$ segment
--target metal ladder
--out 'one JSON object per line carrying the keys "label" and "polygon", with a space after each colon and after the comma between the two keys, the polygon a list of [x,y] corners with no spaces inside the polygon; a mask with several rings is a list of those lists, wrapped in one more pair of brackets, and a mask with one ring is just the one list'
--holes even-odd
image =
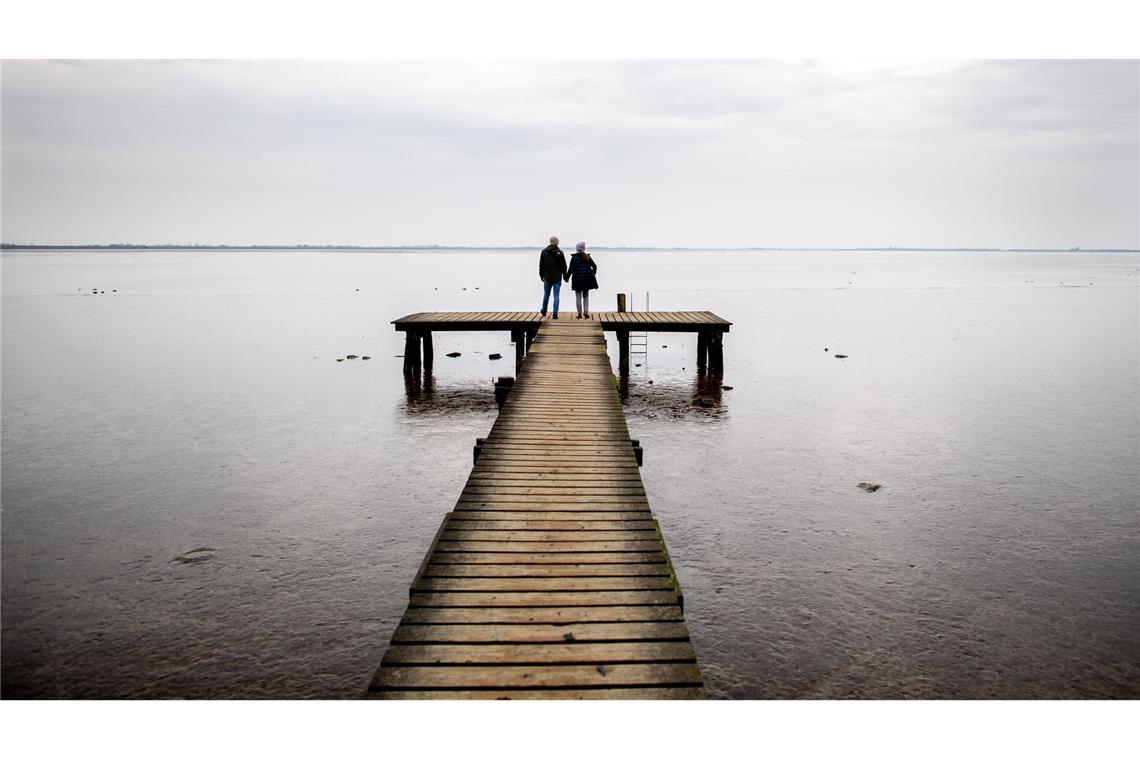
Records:
{"label": "metal ladder", "polygon": [[[640,355],[647,358],[648,348],[648,338],[647,333],[643,332],[638,333],[632,332],[629,335],[629,353],[632,355]],[[630,311],[634,311],[635,295],[631,290],[630,295]],[[649,293],[645,293],[645,311],[648,311]]]}

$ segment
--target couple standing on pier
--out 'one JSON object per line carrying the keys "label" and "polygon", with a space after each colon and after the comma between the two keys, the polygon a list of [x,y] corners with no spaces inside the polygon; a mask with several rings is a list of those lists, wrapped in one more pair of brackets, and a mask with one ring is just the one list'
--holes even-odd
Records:
{"label": "couple standing on pier", "polygon": [[572,287],[575,292],[578,319],[589,319],[589,291],[598,288],[596,276],[597,265],[586,250],[586,243],[578,242],[568,265],[564,255],[559,248],[559,239],[551,236],[549,245],[540,253],[539,274],[544,286],[544,293],[541,311],[542,316],[546,318],[551,294],[553,290],[553,309],[552,318],[557,320],[559,308],[559,293],[562,282],[573,279]]}

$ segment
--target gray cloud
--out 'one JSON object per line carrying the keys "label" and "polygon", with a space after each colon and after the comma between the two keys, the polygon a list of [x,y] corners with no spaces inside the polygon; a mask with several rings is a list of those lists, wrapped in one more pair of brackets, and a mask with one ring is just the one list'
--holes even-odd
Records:
{"label": "gray cloud", "polygon": [[849,245],[1138,246],[1140,70],[1135,62],[1030,61],[857,64],[786,61],[639,61],[582,63],[150,61],[100,62],[8,61],[3,65],[3,237],[10,242],[422,243],[527,244],[558,229],[565,235],[616,244],[703,245]]}

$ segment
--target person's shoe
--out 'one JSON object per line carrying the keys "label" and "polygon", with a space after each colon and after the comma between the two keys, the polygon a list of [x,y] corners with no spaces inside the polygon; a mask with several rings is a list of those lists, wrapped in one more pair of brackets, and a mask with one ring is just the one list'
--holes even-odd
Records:
{"label": "person's shoe", "polygon": [[587,312],[584,317],[586,319],[590,319],[590,314]]}
{"label": "person's shoe", "polygon": [[552,319],[558,319],[558,314],[556,313],[554,313],[552,317]]}
{"label": "person's shoe", "polygon": [[543,311],[541,313],[540,311],[541,318],[545,319],[547,316],[547,312]]}

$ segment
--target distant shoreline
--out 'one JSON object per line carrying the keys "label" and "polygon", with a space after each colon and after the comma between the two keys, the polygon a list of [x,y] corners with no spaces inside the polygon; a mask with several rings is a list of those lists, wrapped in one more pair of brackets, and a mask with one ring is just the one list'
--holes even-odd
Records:
{"label": "distant shoreline", "polygon": [[[531,251],[540,249],[541,245],[521,246],[454,246],[432,245],[390,246],[329,245],[219,245],[165,244],[155,245],[137,244],[64,245],[1,243],[0,250],[114,250],[241,251],[246,250],[355,251],[410,252],[503,250]],[[961,248],[889,246],[865,247],[697,247],[614,246],[591,246],[591,250],[645,252],[695,251],[716,252],[748,252],[767,251],[790,252],[1032,252],[1067,253],[1140,253],[1139,248]]]}

